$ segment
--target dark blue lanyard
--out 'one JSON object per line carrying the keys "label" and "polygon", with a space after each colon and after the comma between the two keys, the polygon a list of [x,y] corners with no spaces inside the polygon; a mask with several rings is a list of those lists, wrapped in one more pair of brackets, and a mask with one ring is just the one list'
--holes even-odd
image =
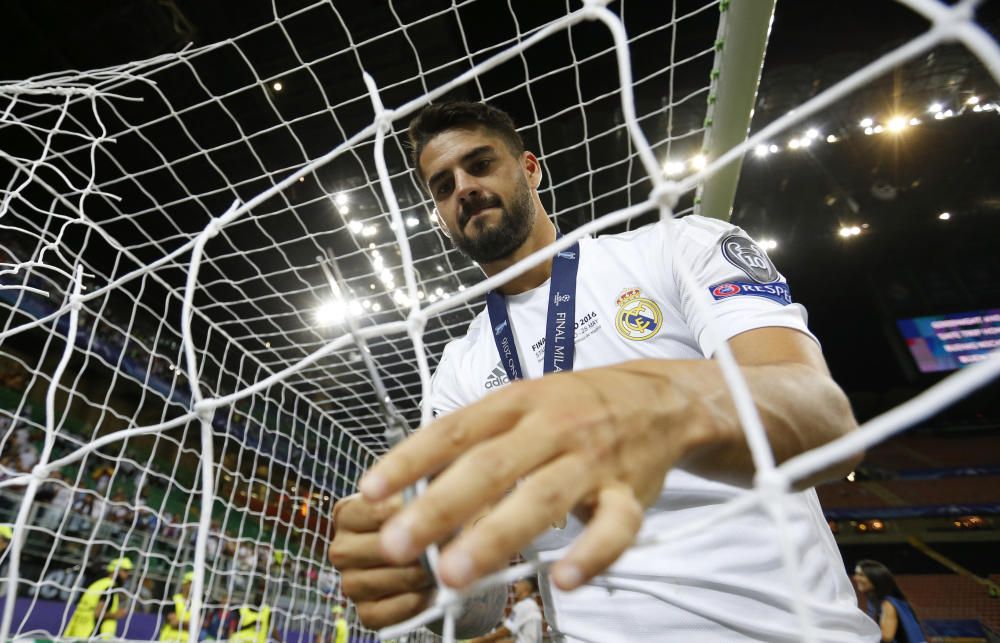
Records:
{"label": "dark blue lanyard", "polygon": [[[579,242],[558,253],[553,259],[547,314],[543,369],[545,374],[573,369],[575,337],[574,332],[577,277],[579,261]],[[487,295],[487,308],[498,353],[510,382],[524,377],[516,346],[505,297],[497,291],[490,291]]]}

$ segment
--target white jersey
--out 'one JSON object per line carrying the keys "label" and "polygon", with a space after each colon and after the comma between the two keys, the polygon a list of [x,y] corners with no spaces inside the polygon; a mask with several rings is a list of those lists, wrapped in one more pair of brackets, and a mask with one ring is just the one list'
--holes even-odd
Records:
{"label": "white jersey", "polygon": [[[788,286],[767,257],[740,229],[714,219],[689,216],[667,225],[655,224],[632,232],[581,240],[575,313],[575,370],[599,367],[639,358],[698,359],[712,356],[720,343],[743,332],[762,327],[787,327],[809,335],[804,307],[791,302]],[[756,508],[714,521],[711,528],[667,544],[628,552],[609,569],[614,583],[631,587],[627,590],[588,586],[567,594],[543,582],[548,624],[572,641],[800,641],[801,630],[790,599],[797,587],[784,570],[776,527],[763,509]],[[810,618],[821,641],[875,641],[880,637],[876,625],[860,611],[838,550],[813,490],[792,495],[788,503],[789,525],[785,535],[797,551],[798,585],[809,597]],[[448,344],[434,377],[430,402],[436,416],[468,405],[507,383],[485,309],[472,323],[466,336]],[[702,518],[746,491],[675,468],[668,474],[659,500],[646,511],[640,538]],[[542,376],[549,282],[531,291],[505,298],[522,368],[527,378]],[[710,296],[713,333],[708,331],[708,320],[695,309],[692,298],[703,295],[685,289],[675,269],[678,261],[686,261],[699,285]],[[571,516],[567,527],[543,535],[533,544],[536,550],[564,549],[582,528]]]}
{"label": "white jersey", "polygon": [[511,634],[516,643],[541,643],[542,614],[534,598],[530,597],[519,601],[514,605],[508,618],[504,620],[504,625]]}

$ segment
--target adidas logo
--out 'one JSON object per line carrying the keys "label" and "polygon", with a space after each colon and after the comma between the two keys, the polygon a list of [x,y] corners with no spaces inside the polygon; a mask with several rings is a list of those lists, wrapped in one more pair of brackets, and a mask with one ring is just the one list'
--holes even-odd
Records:
{"label": "adidas logo", "polygon": [[484,384],[484,388],[487,390],[500,387],[508,383],[509,379],[501,364],[497,364],[488,376]]}

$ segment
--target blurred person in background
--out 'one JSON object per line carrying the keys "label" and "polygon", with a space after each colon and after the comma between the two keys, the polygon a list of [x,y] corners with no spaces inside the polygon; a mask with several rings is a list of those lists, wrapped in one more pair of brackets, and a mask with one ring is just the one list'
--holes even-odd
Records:
{"label": "blurred person in background", "polygon": [[861,560],[856,565],[853,576],[855,586],[867,603],[867,614],[880,625],[882,643],[925,643],[926,639],[919,623],[911,607],[895,581],[889,569],[883,564],[873,560]]}
{"label": "blurred person in background", "polygon": [[126,616],[126,610],[121,604],[119,596],[134,567],[129,558],[119,558],[109,562],[106,568],[109,574],[88,586],[75,609],[63,637],[68,638],[87,638],[113,639],[118,638],[117,628],[118,620]]}
{"label": "blurred person in background", "polygon": [[194,571],[189,571],[183,575],[180,591],[173,596],[174,608],[166,614],[166,623],[161,627],[159,641],[170,641],[184,643],[188,642],[188,629],[190,621],[189,600],[191,586],[194,579]]}

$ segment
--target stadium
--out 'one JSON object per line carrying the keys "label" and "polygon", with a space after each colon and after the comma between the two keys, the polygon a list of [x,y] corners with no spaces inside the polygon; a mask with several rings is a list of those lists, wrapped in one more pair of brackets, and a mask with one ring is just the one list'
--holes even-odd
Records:
{"label": "stadium", "polygon": [[[484,273],[439,229],[433,204],[408,162],[407,123],[420,107],[447,98],[487,102],[508,111],[546,169],[537,193],[564,237],[623,233],[693,215],[727,219],[754,237],[789,281],[784,295],[803,305],[827,362],[862,428],[840,448],[866,451],[849,475],[816,488],[823,514],[850,577],[860,561],[877,560],[891,570],[929,641],[1000,641],[1000,405],[996,381],[1000,332],[1000,203],[993,159],[1000,143],[1000,59],[997,2],[739,2],[703,0],[528,3],[488,0],[365,3],[295,0],[260,3],[123,0],[92,7],[76,3],[22,3],[5,10],[9,34],[0,77],[0,180],[0,583],[3,589],[2,640],[225,640],[341,643],[340,621],[349,641],[454,639],[416,626],[401,632],[364,628],[329,559],[335,502],[356,492],[360,478],[399,438],[433,419],[424,400],[446,345],[464,334],[485,303]],[[817,449],[768,468],[791,482],[806,477],[834,454]],[[502,587],[553,562],[527,556],[494,583]],[[824,640],[802,598],[802,640]],[[432,610],[450,622],[455,595],[442,591]],[[761,482],[746,501],[779,504]],[[510,380],[499,367],[483,388],[501,390]],[[546,622],[544,640],[586,640],[561,632]],[[713,530],[712,521],[677,529]]]}

